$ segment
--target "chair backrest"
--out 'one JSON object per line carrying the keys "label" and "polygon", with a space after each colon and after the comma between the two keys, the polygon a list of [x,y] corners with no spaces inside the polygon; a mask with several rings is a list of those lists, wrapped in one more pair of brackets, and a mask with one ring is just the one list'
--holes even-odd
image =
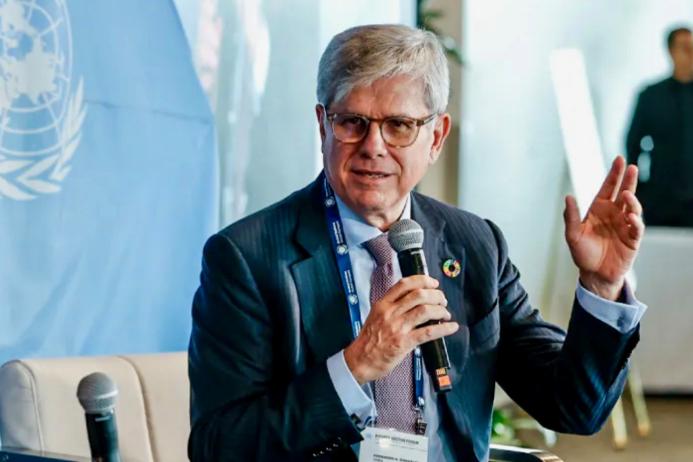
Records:
{"label": "chair backrest", "polygon": [[98,371],[109,375],[117,384],[119,392],[116,404],[116,417],[121,455],[124,460],[147,462],[187,461],[186,447],[189,430],[189,385],[187,377],[187,353],[181,352],[147,355],[60,358],[56,359],[32,359],[11,361],[0,367],[0,440],[2,446],[46,451],[88,457],[90,454],[83,411],[76,397],[77,385],[83,376]]}

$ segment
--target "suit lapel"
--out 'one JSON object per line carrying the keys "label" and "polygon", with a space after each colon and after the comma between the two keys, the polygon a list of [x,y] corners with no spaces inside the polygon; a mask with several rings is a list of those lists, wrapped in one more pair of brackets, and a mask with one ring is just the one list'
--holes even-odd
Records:
{"label": "suit lapel", "polygon": [[308,257],[293,264],[290,268],[297,290],[304,335],[316,362],[321,362],[347,345],[353,340],[352,331],[346,299],[342,289],[336,263],[330,243],[321,197],[322,174],[309,189],[309,196],[300,209],[296,237],[298,244],[306,250]]}
{"label": "suit lapel", "polygon": [[[448,301],[448,308],[452,315],[452,319],[460,324],[460,329],[453,335],[446,337],[448,351],[453,367],[451,374],[453,384],[460,381],[469,350],[469,334],[467,314],[464,303],[464,287],[466,264],[464,247],[458,243],[451,240],[446,234],[446,221],[440,211],[434,208],[417,194],[412,194],[412,218],[420,224],[425,231],[424,252],[426,257],[429,275],[440,282],[440,286]],[[449,277],[444,274],[443,269],[444,262],[451,259],[458,261],[461,266],[460,273],[454,277]]]}

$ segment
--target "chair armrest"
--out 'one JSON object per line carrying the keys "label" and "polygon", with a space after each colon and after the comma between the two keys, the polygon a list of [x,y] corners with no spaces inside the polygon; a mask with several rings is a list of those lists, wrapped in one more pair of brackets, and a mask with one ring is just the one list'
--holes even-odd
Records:
{"label": "chair armrest", "polygon": [[559,457],[546,451],[534,449],[520,448],[518,447],[492,444],[490,448],[490,461],[507,462],[564,462]]}

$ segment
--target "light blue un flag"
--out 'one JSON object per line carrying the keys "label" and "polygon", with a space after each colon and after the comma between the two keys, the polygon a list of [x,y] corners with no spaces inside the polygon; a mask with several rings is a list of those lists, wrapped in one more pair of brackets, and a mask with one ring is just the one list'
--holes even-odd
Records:
{"label": "light blue un flag", "polygon": [[0,0],[0,363],[15,357],[49,356],[178,350],[186,348],[190,327],[190,305],[199,272],[201,251],[205,238],[217,229],[218,204],[215,140],[212,116],[194,71],[188,46],[172,0]]}

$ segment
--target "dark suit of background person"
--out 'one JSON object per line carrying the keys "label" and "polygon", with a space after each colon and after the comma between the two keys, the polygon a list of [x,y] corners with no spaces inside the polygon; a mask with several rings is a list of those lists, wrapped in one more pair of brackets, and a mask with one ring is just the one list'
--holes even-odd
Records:
{"label": "dark suit of background person", "polygon": [[[193,326],[189,350],[189,375],[191,387],[191,432],[188,451],[192,461],[231,460],[247,461],[356,460],[352,445],[360,441],[362,426],[369,414],[351,404],[351,391],[362,392],[373,381],[385,377],[425,339],[447,335],[453,391],[428,400],[423,413],[429,415],[429,457],[436,444],[448,460],[487,460],[495,381],[547,428],[588,435],[604,423],[624,384],[627,359],[638,338],[637,323],[645,307],[615,304],[620,294],[626,303],[635,304],[624,277],[634,260],[644,229],[636,196],[637,169],[617,158],[583,221],[573,197],[566,197],[566,239],[581,278],[567,336],[558,328],[544,322],[530,305],[499,229],[490,222],[410,191],[439,156],[452,121],[446,111],[449,77],[443,48],[433,34],[404,26],[382,25],[351,28],[331,40],[319,65],[316,117],[321,133],[324,173],[337,198],[378,235],[409,212],[425,231],[424,250],[431,277],[407,277],[373,302],[358,336],[354,340],[348,307],[330,240],[322,197],[323,177],[284,200],[230,226],[209,239],[204,250],[201,283],[193,301]],[[461,273],[454,278],[442,274],[442,262],[452,258],[461,261]],[[374,404],[392,412],[410,403],[382,400]],[[442,321],[424,328],[417,326],[427,320]],[[336,88],[329,86],[339,81],[355,84]],[[354,272],[355,282],[369,275]],[[342,80],[374,76],[375,80]],[[385,132],[386,120],[396,119]],[[344,364],[341,374],[334,365]]]}
{"label": "dark suit of background person", "polygon": [[643,205],[646,225],[693,227],[693,81],[693,37],[688,29],[676,29],[669,34],[669,48],[674,64],[674,76],[645,88],[639,95],[626,141],[627,154],[629,163],[638,163],[641,155],[649,156],[651,162],[649,180],[640,182],[637,195]]}

